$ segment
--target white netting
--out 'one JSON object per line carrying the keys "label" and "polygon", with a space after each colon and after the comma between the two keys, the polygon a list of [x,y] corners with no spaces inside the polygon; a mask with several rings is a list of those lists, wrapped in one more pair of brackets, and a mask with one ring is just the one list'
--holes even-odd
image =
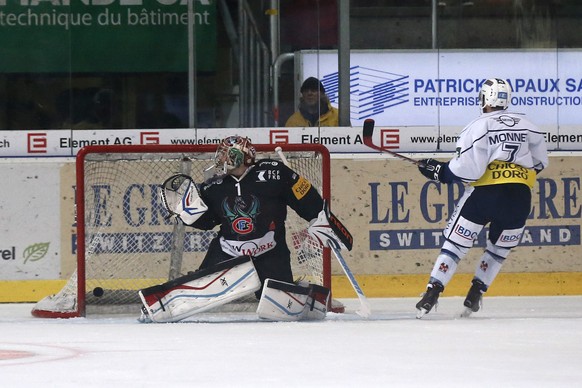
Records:
{"label": "white netting", "polygon": [[[159,185],[168,177],[179,172],[192,176],[195,182],[203,181],[203,170],[212,164],[214,152],[169,152],[125,153],[87,153],[84,160],[84,189],[85,293],[80,298],[77,294],[77,278],[76,273],[58,294],[48,297],[39,302],[33,311],[35,316],[75,316],[74,311],[89,309],[93,306],[108,306],[107,312],[115,310],[114,306],[139,304],[136,290],[161,283],[198,268],[215,233],[211,231],[201,231],[175,224],[170,220],[165,220],[158,196]],[[295,277],[305,279],[318,284],[324,284],[323,250],[306,232],[308,223],[297,216],[293,210],[289,209],[287,223],[287,236],[289,248],[292,252],[292,266]],[[286,156],[291,167],[309,180],[322,192],[324,174],[322,170],[322,154],[312,151],[286,152]],[[274,151],[262,151],[259,146],[257,158],[278,158]]]}

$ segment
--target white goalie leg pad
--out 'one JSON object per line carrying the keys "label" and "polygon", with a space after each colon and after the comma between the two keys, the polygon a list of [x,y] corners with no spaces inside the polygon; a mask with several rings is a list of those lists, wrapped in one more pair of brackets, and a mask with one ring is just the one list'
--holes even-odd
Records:
{"label": "white goalie leg pad", "polygon": [[266,279],[263,288],[257,311],[259,318],[277,321],[297,321],[302,319],[305,312],[305,308],[309,293],[309,287],[306,287],[272,279]]}
{"label": "white goalie leg pad", "polygon": [[263,319],[279,321],[320,320],[325,318],[330,295],[330,290],[322,286],[301,282],[298,284],[287,283],[271,279],[266,279],[257,311],[258,316]]}
{"label": "white goalie leg pad", "polygon": [[177,322],[198,313],[203,312],[251,294],[260,289],[261,283],[251,258],[247,256],[242,256],[218,264],[210,268],[194,272],[158,286],[154,286],[139,291],[139,295],[142,301],[149,319],[154,322]]}
{"label": "white goalie leg pad", "polygon": [[330,291],[328,288],[318,285],[314,284],[310,284],[310,291],[307,303],[305,307],[305,314],[304,319],[309,320],[322,320],[325,318],[327,311],[327,306],[329,305]]}

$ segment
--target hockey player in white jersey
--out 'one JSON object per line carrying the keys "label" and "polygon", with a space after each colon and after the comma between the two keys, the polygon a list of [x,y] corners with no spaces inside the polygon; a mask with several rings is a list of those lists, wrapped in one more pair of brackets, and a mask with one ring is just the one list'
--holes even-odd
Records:
{"label": "hockey player in white jersey", "polygon": [[548,165],[547,150],[543,133],[522,114],[507,111],[511,96],[511,87],[504,79],[491,78],[485,81],[479,93],[481,115],[464,128],[457,143],[456,157],[446,163],[431,159],[420,160],[419,170],[427,178],[445,183],[460,181],[466,183],[465,192],[459,200],[443,232],[445,240],[432,270],[426,292],[416,305],[418,319],[428,313],[437,303],[439,296],[452,278],[459,262],[466,254],[485,225],[489,224],[489,232],[485,250],[476,267],[472,284],[464,302],[465,309],[462,315],[468,315],[479,310],[483,294],[493,282],[510,250],[518,245],[525,227],[526,220],[531,210],[531,190],[538,174]]}

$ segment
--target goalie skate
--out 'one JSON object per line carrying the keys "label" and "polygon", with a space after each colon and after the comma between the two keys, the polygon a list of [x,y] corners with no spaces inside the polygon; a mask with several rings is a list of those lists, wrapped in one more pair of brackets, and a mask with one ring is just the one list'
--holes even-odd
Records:
{"label": "goalie skate", "polygon": [[151,323],[153,322],[149,315],[148,311],[145,306],[142,306],[141,309],[141,314],[139,318],[138,317],[138,322],[143,323]]}
{"label": "goalie skate", "polygon": [[139,295],[145,308],[139,320],[145,322],[149,319],[154,322],[177,322],[195,314],[203,312],[253,293],[260,289],[261,284],[251,258],[247,256],[243,256],[220,263],[213,267],[192,273],[161,285],[150,287],[139,291]]}

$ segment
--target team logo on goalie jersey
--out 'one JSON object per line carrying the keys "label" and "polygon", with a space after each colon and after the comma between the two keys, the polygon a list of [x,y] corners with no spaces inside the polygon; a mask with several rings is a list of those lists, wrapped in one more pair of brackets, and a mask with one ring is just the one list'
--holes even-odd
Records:
{"label": "team logo on goalie jersey", "polygon": [[258,199],[254,196],[251,196],[251,202],[248,206],[241,197],[237,197],[233,207],[230,207],[228,203],[228,199],[225,199],[222,204],[224,212],[224,216],[231,221],[231,226],[234,231],[239,234],[246,234],[251,233],[254,229],[254,221],[259,213],[260,204]]}

